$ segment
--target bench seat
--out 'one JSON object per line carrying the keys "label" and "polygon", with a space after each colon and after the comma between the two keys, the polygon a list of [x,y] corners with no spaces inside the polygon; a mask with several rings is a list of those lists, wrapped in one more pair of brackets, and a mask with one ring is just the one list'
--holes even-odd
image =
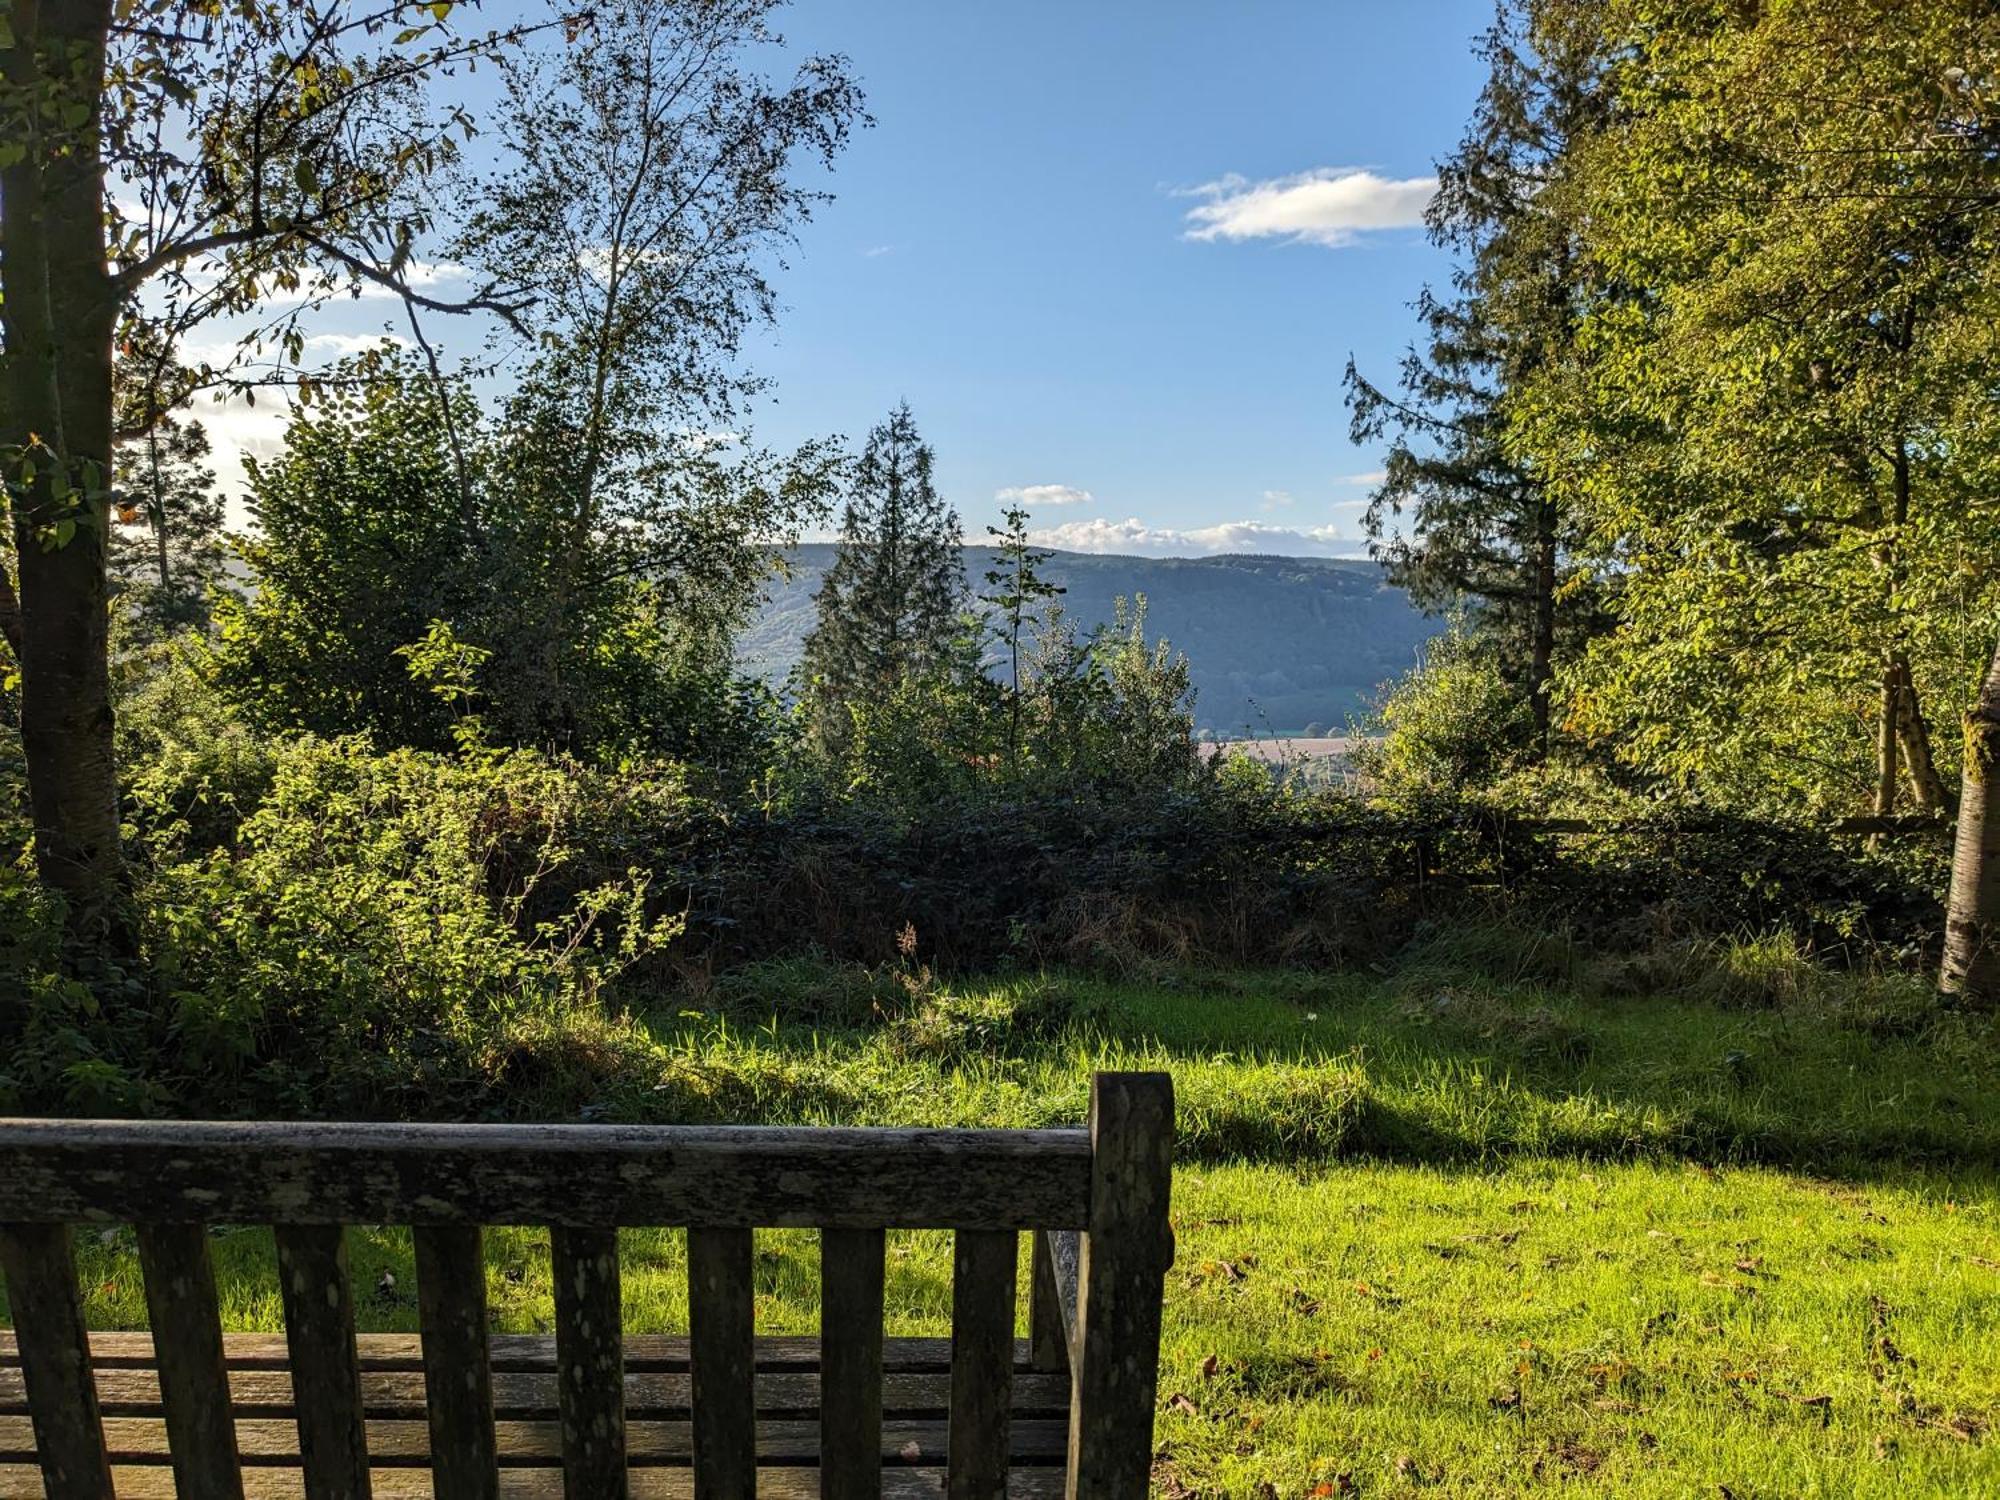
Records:
{"label": "bench seat", "polygon": [[[692,1496],[689,1347],[683,1336],[633,1336],[624,1341],[629,1492],[640,1499]],[[554,1338],[496,1334],[491,1339],[495,1427],[503,1497],[558,1500],[563,1490]],[[947,1339],[904,1338],[883,1341],[883,1496],[941,1496],[950,1395],[950,1345]],[[819,1495],[819,1341],[813,1338],[760,1338],[755,1342],[758,1494],[780,1500]],[[120,1500],[152,1500],[175,1495],[151,1337],[146,1333],[91,1333],[89,1346]],[[374,1495],[382,1500],[432,1495],[422,1355],[417,1335],[377,1334],[357,1337]],[[223,1339],[247,1500],[303,1496],[286,1340],[282,1334],[229,1334]],[[1022,1340],[1017,1343],[1013,1382],[1008,1494],[1027,1498],[1062,1494],[1069,1404],[1069,1376],[1035,1369]],[[40,1500],[44,1493],[14,1334],[0,1330],[0,1500]]]}

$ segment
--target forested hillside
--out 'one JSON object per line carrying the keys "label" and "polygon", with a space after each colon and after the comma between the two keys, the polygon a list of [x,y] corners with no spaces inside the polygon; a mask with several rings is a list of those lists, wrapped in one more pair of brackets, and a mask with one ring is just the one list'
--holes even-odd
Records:
{"label": "forested hillside", "polygon": [[[1363,710],[1378,688],[1412,668],[1420,644],[1439,629],[1438,620],[1421,615],[1373,562],[1237,555],[1194,559],[1156,559],[1054,552],[1042,570],[1049,582],[1064,589],[1060,604],[1083,629],[1111,622],[1118,598],[1146,598],[1148,630],[1188,656],[1197,728],[1228,736],[1248,728],[1259,734],[1299,732],[1314,726],[1334,732]],[[814,596],[837,551],[834,543],[800,545],[786,553],[788,575],[773,582],[739,638],[738,658],[745,668],[774,683],[786,679],[799,659],[801,642],[814,621]],[[964,551],[964,573],[975,580],[994,565],[995,548],[971,546]]]}

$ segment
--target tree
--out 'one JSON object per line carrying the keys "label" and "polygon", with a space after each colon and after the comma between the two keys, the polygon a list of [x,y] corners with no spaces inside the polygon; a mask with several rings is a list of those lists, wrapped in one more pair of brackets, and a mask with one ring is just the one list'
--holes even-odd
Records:
{"label": "tree", "polygon": [[[314,405],[295,410],[282,452],[268,460],[249,459],[250,511],[258,530],[240,544],[255,587],[246,599],[224,601],[217,651],[223,683],[254,721],[329,735],[368,731],[386,745],[449,748],[452,716],[437,696],[413,679],[399,650],[425,640],[435,621],[459,629],[474,607],[477,581],[472,559],[478,518],[462,512],[448,426],[438,404],[408,398],[415,369],[395,356],[362,357]],[[477,441],[478,411],[462,387],[451,394],[456,431]]]}
{"label": "tree", "polygon": [[1967,396],[1990,382],[1994,280],[1994,17],[1971,0],[1855,5],[1833,0],[1748,8],[1715,0],[1623,0],[1600,10],[1617,123],[1588,141],[1564,181],[1602,293],[1589,312],[1574,367],[1534,378],[1515,402],[1517,447],[1557,472],[1616,593],[1617,624],[1567,674],[1572,715],[1642,767],[1738,801],[1893,812],[1904,783],[1920,808],[1938,811],[1947,798],[1925,706],[1964,702],[1986,659],[1998,532],[1971,466],[1982,445]]}
{"label": "tree", "polygon": [[965,591],[959,517],[934,489],[932,451],[921,439],[906,401],[872,431],[854,473],[843,516],[837,557],[815,598],[816,624],[804,643],[801,668],[816,730],[823,743],[836,748],[844,741],[849,705],[890,691],[905,679],[921,678],[952,660]]}
{"label": "tree", "polygon": [[118,591],[142,639],[157,639],[182,630],[206,626],[209,593],[222,579],[223,498],[214,490],[215,472],[206,465],[211,443],[200,422],[163,415],[146,426],[143,435],[119,444],[113,509],[118,528],[111,533],[110,565]]}
{"label": "tree", "polygon": [[[1593,614],[1575,564],[1576,529],[1540,463],[1509,450],[1507,399],[1536,372],[1567,363],[1587,292],[1574,227],[1551,188],[1580,142],[1600,127],[1605,113],[1597,38],[1565,9],[1547,3],[1519,13],[1506,4],[1478,48],[1489,75],[1458,151],[1439,166],[1439,191],[1425,214],[1432,242],[1465,258],[1448,297],[1425,291],[1416,304],[1428,347],[1407,357],[1394,390],[1370,383],[1350,359],[1346,379],[1352,438],[1359,445],[1390,438],[1384,477],[1364,517],[1377,555],[1388,560],[1391,578],[1432,611],[1478,601],[1479,621],[1532,711],[1534,741],[1545,754],[1551,731],[1550,681],[1560,641],[1585,629]],[[1396,529],[1407,511],[1408,534]]]}
{"label": "tree", "polygon": [[1940,993],[1988,1007],[2000,998],[2000,805],[1995,798],[1995,777],[2000,774],[2000,649],[1996,649],[1980,689],[1966,715],[1964,761],[1939,980]]}
{"label": "tree", "polygon": [[986,528],[995,545],[995,563],[983,576],[991,592],[980,598],[994,610],[999,638],[1007,654],[1009,710],[1008,754],[1010,766],[1018,770],[1020,756],[1022,707],[1027,688],[1023,675],[1022,649],[1029,628],[1044,608],[1066,592],[1065,587],[1050,583],[1041,575],[1041,567],[1054,554],[1031,546],[1027,531],[1028,511],[1012,503],[1003,511],[1004,526]]}
{"label": "tree", "polygon": [[275,293],[292,300],[260,332],[278,337],[296,361],[303,345],[296,314],[336,290],[372,280],[433,306],[511,310],[497,286],[452,304],[417,291],[410,275],[415,238],[427,223],[422,186],[452,153],[452,132],[470,125],[460,109],[428,106],[424,82],[497,45],[498,37],[460,41],[445,30],[452,4],[262,0],[192,7],[177,0],[11,0],[0,33],[0,323],[5,342],[0,454],[8,485],[13,575],[0,590],[0,619],[20,664],[22,731],[40,879],[65,898],[71,930],[90,947],[125,930],[117,905],[122,872],[106,636],[108,500],[114,463],[114,348],[122,321],[130,347],[169,352],[216,314],[255,312]]}
{"label": "tree", "polygon": [[860,91],[842,57],[807,56],[786,82],[772,84],[751,63],[783,44],[769,24],[778,0],[614,0],[578,17],[572,44],[556,57],[519,53],[506,60],[506,102],[500,114],[506,168],[468,183],[466,224],[453,256],[536,290],[520,319],[538,349],[509,401],[493,471],[510,498],[493,511],[484,546],[511,619],[494,666],[513,677],[518,736],[569,745],[591,712],[585,682],[606,611],[626,619],[642,585],[669,630],[713,656],[767,574],[769,549],[821,514],[833,464],[824,445],[812,444],[782,463],[748,448],[732,427],[755,380],[736,361],[744,331],[774,316],[771,271],[785,244],[825,195],[794,180],[800,160],[829,167],[863,116]]}

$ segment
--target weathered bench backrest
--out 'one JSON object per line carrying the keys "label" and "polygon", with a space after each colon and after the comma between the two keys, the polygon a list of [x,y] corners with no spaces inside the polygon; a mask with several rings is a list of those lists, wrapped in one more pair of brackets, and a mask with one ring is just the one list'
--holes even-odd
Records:
{"label": "weathered bench backrest", "polygon": [[947,1482],[952,1497],[1005,1494],[1018,1232],[1034,1230],[1031,1350],[1037,1367],[1071,1370],[1068,1495],[1137,1498],[1148,1488],[1163,1277],[1173,1255],[1168,1213],[1174,1099],[1166,1074],[1100,1074],[1094,1081],[1088,1130],[994,1131],[573,1126],[210,1124],[0,1120],[0,1247],[45,1489],[53,1500],[109,1497],[111,1474],[78,1294],[69,1225],[109,1221],[136,1225],[174,1475],[182,1496],[241,1496],[242,1485],[206,1225],[274,1225],[304,1485],[313,1500],[369,1494],[369,1463],[343,1225],[403,1224],[413,1227],[434,1492],[442,1500],[498,1494],[481,1225],[538,1224],[550,1227],[564,1490],[574,1500],[627,1493],[618,1226],[687,1227],[693,1478],[697,1498],[752,1496],[756,1480],[751,1234],[760,1227],[801,1226],[821,1230],[821,1476],[825,1496],[880,1494],[885,1229],[938,1228],[955,1231]]}

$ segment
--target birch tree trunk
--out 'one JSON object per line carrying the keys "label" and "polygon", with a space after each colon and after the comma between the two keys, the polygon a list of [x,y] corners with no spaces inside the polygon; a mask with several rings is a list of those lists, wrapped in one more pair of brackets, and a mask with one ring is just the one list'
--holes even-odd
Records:
{"label": "birch tree trunk", "polygon": [[2000,767],[2000,646],[1996,649],[1981,689],[1966,716],[1964,766],[1950,886],[1947,901],[1944,950],[1939,981],[1940,992],[1974,1006],[1991,1006],[2000,995],[2000,806],[1994,796],[1994,774]]}
{"label": "birch tree trunk", "polygon": [[1928,814],[1938,814],[1949,810],[1949,793],[1935,765],[1930,734],[1907,658],[1899,653],[1896,663],[1898,678],[1896,733],[1914,798],[1920,810]]}

